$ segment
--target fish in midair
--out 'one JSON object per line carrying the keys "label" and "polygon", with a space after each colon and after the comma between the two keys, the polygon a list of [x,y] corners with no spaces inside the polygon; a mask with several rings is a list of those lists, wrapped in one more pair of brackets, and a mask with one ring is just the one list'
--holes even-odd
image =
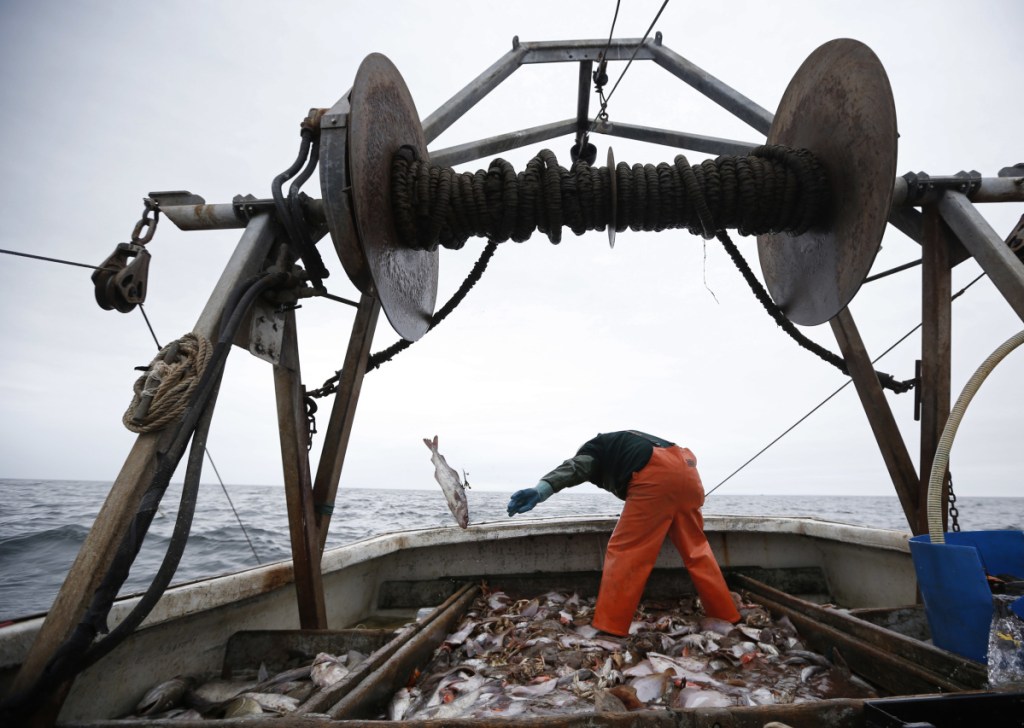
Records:
{"label": "fish in midair", "polygon": [[431,451],[431,460],[435,467],[435,478],[441,486],[450,510],[461,528],[467,528],[469,523],[469,515],[468,502],[464,490],[468,483],[464,483],[456,471],[449,466],[443,456],[438,451],[438,437],[434,436],[432,440],[424,438],[424,442]]}

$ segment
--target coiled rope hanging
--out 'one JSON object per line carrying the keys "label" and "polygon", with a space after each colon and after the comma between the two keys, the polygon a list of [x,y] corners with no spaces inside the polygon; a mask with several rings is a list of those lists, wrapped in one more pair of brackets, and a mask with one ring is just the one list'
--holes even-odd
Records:
{"label": "coiled rope hanging", "polygon": [[495,159],[486,170],[460,173],[416,159],[413,149],[404,146],[393,158],[391,180],[397,232],[403,244],[412,249],[433,250],[439,245],[457,250],[471,237],[484,237],[497,242],[527,240],[535,230],[546,234],[552,243],[560,243],[563,226],[580,235],[612,225],[618,230],[655,231],[684,228],[707,239],[723,228],[736,228],[744,235],[784,232],[800,234],[825,217],[829,203],[829,188],[823,166],[809,151],[773,145],[757,147],[748,156],[723,156],[691,166],[681,154],[671,163],[631,165],[621,161],[614,169],[592,167],[580,159],[569,169],[560,166],[551,150],[542,150],[518,174],[507,160]]}
{"label": "coiled rope hanging", "polygon": [[192,393],[198,384],[213,352],[213,347],[210,341],[193,333],[189,333],[162,348],[144,373],[135,381],[133,400],[121,419],[128,430],[138,433],[152,432],[163,428],[180,418],[188,405]]}

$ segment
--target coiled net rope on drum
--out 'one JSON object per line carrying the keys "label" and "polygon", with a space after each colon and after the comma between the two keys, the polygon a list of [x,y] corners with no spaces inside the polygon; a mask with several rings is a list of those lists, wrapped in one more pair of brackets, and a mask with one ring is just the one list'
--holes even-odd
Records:
{"label": "coiled net rope on drum", "polygon": [[[134,394],[132,401],[122,418],[123,424],[130,430],[139,434],[157,431],[180,418],[188,405],[191,396],[213,354],[213,346],[209,340],[194,333],[189,333],[163,347],[143,374],[136,381],[133,388]],[[144,397],[153,398],[148,412],[140,423],[133,420]],[[167,362],[168,354],[177,346],[177,352]]]}
{"label": "coiled net rope on drum", "polygon": [[[551,150],[541,150],[518,174],[505,159],[494,159],[486,171],[459,172],[418,159],[415,149],[404,146],[393,156],[391,182],[395,227],[403,246],[418,250],[435,250],[438,245],[459,250],[470,237],[487,237],[491,245],[511,240],[522,243],[538,230],[559,244],[563,226],[578,234],[614,226],[615,230],[654,231],[683,228],[706,239],[718,237],[759,301],[780,327],[801,346],[848,375],[845,360],[802,334],[770,298],[724,230],[735,227],[743,236],[785,232],[798,236],[827,218],[831,202],[827,174],[818,159],[808,150],[764,144],[745,156],[721,156],[690,167],[684,155],[677,155],[671,164],[617,164],[614,169],[591,166],[581,159],[569,169],[560,166]],[[899,394],[915,387],[915,379],[900,381],[885,372],[876,372],[882,386]],[[370,358],[376,367],[409,345],[400,341],[388,349]]]}
{"label": "coiled net rope on drum", "polygon": [[[622,161],[613,168],[593,167],[580,160],[569,169],[560,166],[551,150],[542,150],[518,174],[506,160],[494,159],[486,171],[459,172],[415,159],[412,149],[402,148],[392,160],[392,186],[397,232],[404,245],[413,249],[460,248],[471,237],[484,237],[497,242],[527,240],[536,230],[546,234],[552,243],[560,243],[563,226],[580,235],[612,225],[618,230],[655,231],[684,228],[707,239],[713,237],[717,229],[736,228],[745,235],[779,232],[801,234],[826,215],[830,190],[823,166],[809,151],[774,145],[757,147],[747,156],[724,156],[691,166],[682,154],[669,163],[630,165]],[[613,205],[611,174],[614,178],[616,197]]]}

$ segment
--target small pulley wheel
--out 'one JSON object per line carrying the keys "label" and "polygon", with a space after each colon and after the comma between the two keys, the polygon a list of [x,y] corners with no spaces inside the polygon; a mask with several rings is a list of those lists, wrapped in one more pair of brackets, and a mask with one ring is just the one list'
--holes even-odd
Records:
{"label": "small pulley wheel", "polygon": [[897,158],[897,133],[895,107],[888,78],[877,56],[865,44],[849,39],[836,39],[821,46],[804,61],[785,91],[768,135],[768,143],[807,149],[824,165],[830,185],[831,209],[820,224],[797,236],[784,233],[758,235],[758,252],[765,283],[776,304],[796,324],[811,326],[829,321],[851,301],[867,275],[879,249],[889,216]]}

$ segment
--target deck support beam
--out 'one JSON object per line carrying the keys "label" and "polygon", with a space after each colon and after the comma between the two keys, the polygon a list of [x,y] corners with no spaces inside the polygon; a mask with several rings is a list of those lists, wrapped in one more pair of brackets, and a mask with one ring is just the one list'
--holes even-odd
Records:
{"label": "deck support beam", "polygon": [[918,502],[918,477],[913,463],[867,352],[848,308],[844,308],[830,322],[833,331],[847,364],[848,369],[891,477],[910,527],[916,533]]}
{"label": "deck support beam", "polygon": [[285,489],[292,551],[294,578],[301,629],[327,629],[327,624],[321,570],[321,558],[313,502],[313,491],[308,453],[309,435],[305,406],[305,394],[301,379],[297,341],[297,330],[294,309],[285,313],[285,330],[280,363],[274,366],[274,377]]}
{"label": "deck support beam", "polygon": [[[922,342],[920,378],[918,385],[918,396],[920,404],[920,458],[917,519],[913,527],[915,534],[928,532],[927,505],[930,475],[938,443],[950,412],[951,368],[951,281],[953,240],[934,205],[924,208],[922,251]],[[948,484],[944,484],[943,505],[943,524],[947,518]]]}

